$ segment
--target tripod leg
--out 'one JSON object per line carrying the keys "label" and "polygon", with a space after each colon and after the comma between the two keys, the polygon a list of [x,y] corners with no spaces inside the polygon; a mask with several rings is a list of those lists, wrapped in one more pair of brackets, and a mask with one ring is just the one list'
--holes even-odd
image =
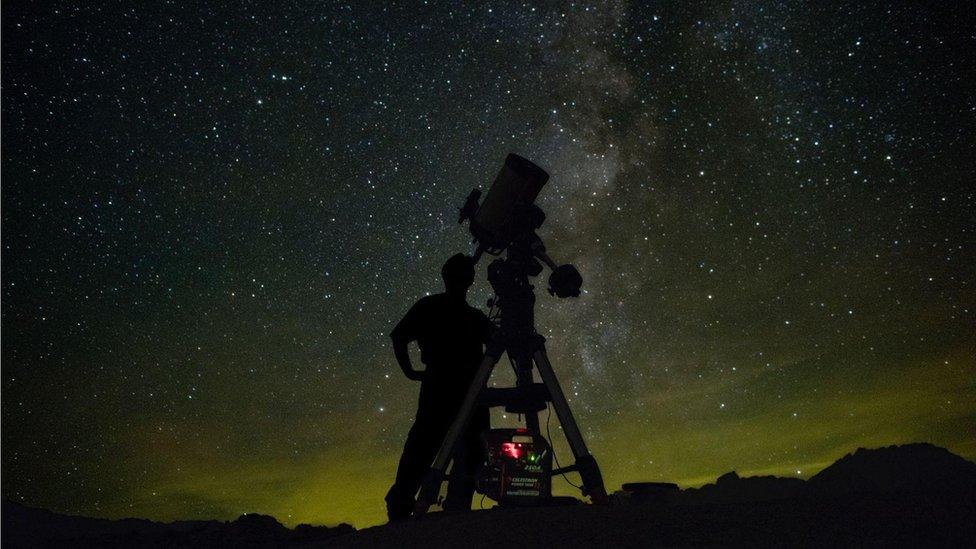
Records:
{"label": "tripod leg", "polygon": [[547,387],[554,407],[576,461],[577,467],[582,479],[584,495],[589,495],[594,503],[604,503],[608,501],[601,473],[595,459],[590,455],[568,403],[555,375],[544,348],[540,348],[533,356],[543,382]]}
{"label": "tripod leg", "polygon": [[458,442],[467,426],[476,406],[478,398],[496,364],[504,351],[504,343],[499,340],[490,343],[473,381],[469,388],[464,400],[440,447],[432,465],[421,487],[414,511],[417,516],[425,514],[437,497],[449,463],[454,454]]}

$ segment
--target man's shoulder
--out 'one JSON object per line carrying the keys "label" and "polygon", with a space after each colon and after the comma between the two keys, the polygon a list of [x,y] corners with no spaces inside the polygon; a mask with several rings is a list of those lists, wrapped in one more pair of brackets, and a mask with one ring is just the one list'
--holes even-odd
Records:
{"label": "man's shoulder", "polygon": [[463,305],[461,309],[458,309],[458,302],[446,293],[429,294],[422,297],[415,303],[414,307],[418,309],[427,310],[437,310],[444,309],[452,311],[456,311],[463,310],[470,314],[482,317],[486,317],[485,313],[480,309],[466,302]]}
{"label": "man's shoulder", "polygon": [[422,297],[417,300],[411,309],[411,315],[422,315],[426,316],[443,314],[443,312],[447,307],[447,303],[444,294],[431,294]]}
{"label": "man's shoulder", "polygon": [[429,294],[424,296],[417,300],[415,307],[420,308],[437,308],[442,307],[447,303],[446,294],[442,293],[437,293],[435,294]]}
{"label": "man's shoulder", "polygon": [[421,297],[415,302],[415,307],[438,307],[447,304],[449,300],[447,294],[443,293],[437,293],[433,294],[428,294]]}

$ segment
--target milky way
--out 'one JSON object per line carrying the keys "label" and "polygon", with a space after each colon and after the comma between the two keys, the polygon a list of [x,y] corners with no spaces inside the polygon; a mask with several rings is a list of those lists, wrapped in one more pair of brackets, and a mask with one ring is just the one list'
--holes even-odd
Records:
{"label": "milky way", "polygon": [[[4,5],[2,32],[2,398],[3,497],[64,512],[111,517],[232,518],[245,511],[273,514],[285,522],[376,524],[384,519],[382,500],[413,413],[417,390],[397,369],[386,334],[417,297],[440,290],[440,263],[471,245],[455,210],[473,186],[487,187],[509,151],[531,158],[553,175],[539,199],[549,218],[541,231],[554,258],[580,266],[586,293],[576,300],[540,296],[538,326],[610,490],[629,480],[667,480],[698,485],[726,472],[807,476],[856,447],[926,440],[975,458],[974,229],[974,36],[963,4],[930,9],[864,1],[845,8],[816,3],[723,1],[702,6],[620,2],[521,4],[368,2],[321,6],[306,2],[196,7],[151,3],[124,8],[66,3]],[[490,293],[482,273],[469,299],[482,306]],[[569,455],[556,429],[556,451]],[[512,379],[502,366],[495,382]]]}

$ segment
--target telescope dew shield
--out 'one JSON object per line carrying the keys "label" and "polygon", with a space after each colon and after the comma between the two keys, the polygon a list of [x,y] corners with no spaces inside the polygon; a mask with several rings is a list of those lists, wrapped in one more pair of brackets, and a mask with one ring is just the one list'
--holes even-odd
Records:
{"label": "telescope dew shield", "polygon": [[532,162],[514,153],[509,153],[504,164],[472,220],[472,231],[476,237],[487,246],[501,248],[506,246],[518,235],[523,224],[518,222],[517,216],[525,212],[525,207],[533,203],[550,176],[547,172]]}

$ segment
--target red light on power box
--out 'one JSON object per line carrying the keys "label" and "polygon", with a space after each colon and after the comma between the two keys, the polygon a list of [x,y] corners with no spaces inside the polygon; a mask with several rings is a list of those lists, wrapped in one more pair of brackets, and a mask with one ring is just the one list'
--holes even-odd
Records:
{"label": "red light on power box", "polygon": [[518,460],[522,456],[523,452],[521,443],[507,442],[503,442],[501,446],[501,453],[506,457]]}

